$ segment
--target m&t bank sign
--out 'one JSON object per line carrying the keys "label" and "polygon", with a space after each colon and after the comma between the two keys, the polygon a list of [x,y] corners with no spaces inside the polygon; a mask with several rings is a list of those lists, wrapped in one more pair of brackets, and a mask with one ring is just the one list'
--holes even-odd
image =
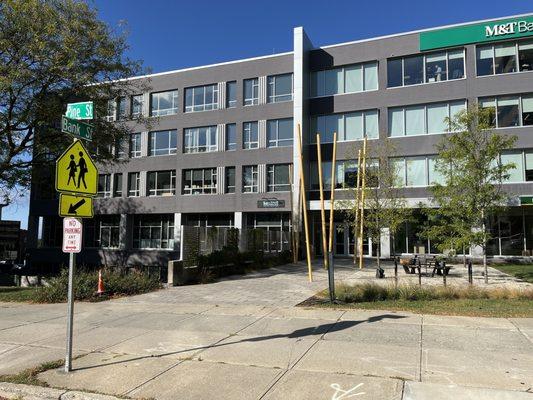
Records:
{"label": "m&t bank sign", "polygon": [[448,47],[459,46],[467,44],[488,42],[500,40],[518,38],[522,37],[533,36],[533,15],[527,16],[468,25],[464,25],[428,31],[419,33],[419,43],[420,51],[424,51],[429,50]]}

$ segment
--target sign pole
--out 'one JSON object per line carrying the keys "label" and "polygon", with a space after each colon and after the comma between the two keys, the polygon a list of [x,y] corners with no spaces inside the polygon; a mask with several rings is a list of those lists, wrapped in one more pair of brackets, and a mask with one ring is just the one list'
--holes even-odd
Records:
{"label": "sign pole", "polygon": [[75,266],[76,254],[72,252],[69,255],[69,266],[68,289],[68,302],[67,325],[67,339],[65,367],[65,372],[67,373],[71,371],[72,357],[73,325],[74,300],[73,285],[73,279]]}

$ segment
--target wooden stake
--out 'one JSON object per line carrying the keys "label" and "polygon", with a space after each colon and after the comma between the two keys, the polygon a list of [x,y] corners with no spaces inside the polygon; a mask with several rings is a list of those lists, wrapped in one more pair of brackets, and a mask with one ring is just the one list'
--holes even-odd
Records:
{"label": "wooden stake", "polygon": [[334,223],[334,201],[335,197],[336,177],[336,159],[337,137],[337,132],[334,132],[333,146],[332,165],[331,189],[330,202],[329,230],[329,253],[333,255],[333,245]]}
{"label": "wooden stake", "polygon": [[353,263],[355,267],[358,255],[359,244],[358,240],[359,236],[358,234],[359,224],[360,198],[360,188],[361,154],[361,149],[358,150],[357,168],[356,191],[356,213],[355,217],[354,240],[354,250]]}
{"label": "wooden stake", "polygon": [[325,217],[324,199],[323,186],[323,175],[322,162],[321,151],[320,134],[316,134],[316,139],[318,162],[318,169],[319,181],[320,195],[321,217],[322,244],[323,258],[324,267],[326,270],[328,265],[327,242],[326,234]]}
{"label": "wooden stake", "polygon": [[362,269],[363,267],[363,239],[364,217],[364,204],[365,200],[366,178],[366,162],[367,140],[366,136],[364,139],[362,159],[362,174],[361,197],[361,202],[360,221],[360,225],[359,240],[360,244],[359,261],[359,268]]}
{"label": "wooden stake", "polygon": [[297,135],[298,142],[299,164],[300,185],[302,201],[303,209],[306,250],[308,269],[308,278],[311,283],[313,279],[311,261],[310,245],[308,224],[307,211],[306,197],[305,192],[305,185],[303,169],[302,141],[301,134],[301,129],[300,124],[298,124]]}

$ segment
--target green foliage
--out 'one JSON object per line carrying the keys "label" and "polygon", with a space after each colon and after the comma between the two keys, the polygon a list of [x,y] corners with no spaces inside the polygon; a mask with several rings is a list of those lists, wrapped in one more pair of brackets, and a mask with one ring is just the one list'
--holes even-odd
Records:
{"label": "green foliage", "polygon": [[500,271],[530,283],[533,283],[533,264],[493,264],[492,267]]}
{"label": "green foliage", "polygon": [[[74,276],[74,299],[80,301],[94,301],[105,300],[110,297],[119,296],[140,294],[159,289],[161,284],[156,277],[150,277],[146,274],[139,272],[132,271],[128,274],[111,271],[102,271],[102,277],[104,282],[105,294],[100,296],[96,293],[98,282],[98,273],[95,271],[89,271],[77,270]],[[63,302],[67,300],[68,277],[68,269],[63,269],[59,276],[50,279],[47,285],[36,290],[33,299],[35,302],[46,303],[52,303]]]}
{"label": "green foliage", "polygon": [[34,298],[34,294],[37,289],[33,288],[11,287],[0,287],[0,302],[29,302]]}
{"label": "green foliage", "polygon": [[5,382],[17,384],[22,384],[36,386],[48,387],[49,385],[45,382],[38,379],[38,375],[46,371],[53,369],[58,369],[64,365],[64,359],[50,362],[45,362],[34,368],[30,368],[22,371],[16,374],[10,375],[0,375],[0,382]]}
{"label": "green foliage", "polygon": [[[126,138],[130,130],[124,122],[112,123],[105,120],[108,99],[146,91],[146,84],[121,79],[142,73],[141,64],[128,58],[124,55],[128,48],[124,32],[114,32],[104,23],[98,20],[97,11],[83,1],[67,0],[3,0],[0,4],[0,108],[0,196],[8,197],[13,188],[26,188],[30,182],[32,168],[42,174],[41,179],[46,179],[50,164],[63,150],[69,139],[56,128],[68,102],[84,100],[94,100],[96,118],[90,122],[96,127],[91,150],[100,149],[95,156],[99,161],[113,160],[114,155],[109,151],[110,146]],[[93,84],[111,81],[113,85]]]}
{"label": "green foliage", "polygon": [[193,227],[184,227],[183,237],[184,243],[184,253],[183,258],[184,266],[187,267],[198,266],[200,261],[200,234],[199,230]]}

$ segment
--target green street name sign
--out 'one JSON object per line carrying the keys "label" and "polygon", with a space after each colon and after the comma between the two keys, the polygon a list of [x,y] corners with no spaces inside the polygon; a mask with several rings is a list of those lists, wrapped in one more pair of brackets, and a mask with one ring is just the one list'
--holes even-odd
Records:
{"label": "green street name sign", "polygon": [[65,116],[62,116],[61,123],[61,130],[63,133],[67,133],[77,137],[83,139],[90,141],[92,140],[92,136],[94,128],[93,126],[83,122],[69,118]]}
{"label": "green street name sign", "polygon": [[533,196],[520,196],[520,205],[533,205]]}
{"label": "green street name sign", "polygon": [[70,118],[79,120],[82,119],[93,119],[93,101],[85,102],[71,103],[67,104],[66,116]]}
{"label": "green street name sign", "polygon": [[531,36],[533,36],[533,15],[516,18],[492,21],[484,23],[460,26],[424,32],[419,33],[419,43],[420,51],[423,51],[467,44],[487,42]]}

